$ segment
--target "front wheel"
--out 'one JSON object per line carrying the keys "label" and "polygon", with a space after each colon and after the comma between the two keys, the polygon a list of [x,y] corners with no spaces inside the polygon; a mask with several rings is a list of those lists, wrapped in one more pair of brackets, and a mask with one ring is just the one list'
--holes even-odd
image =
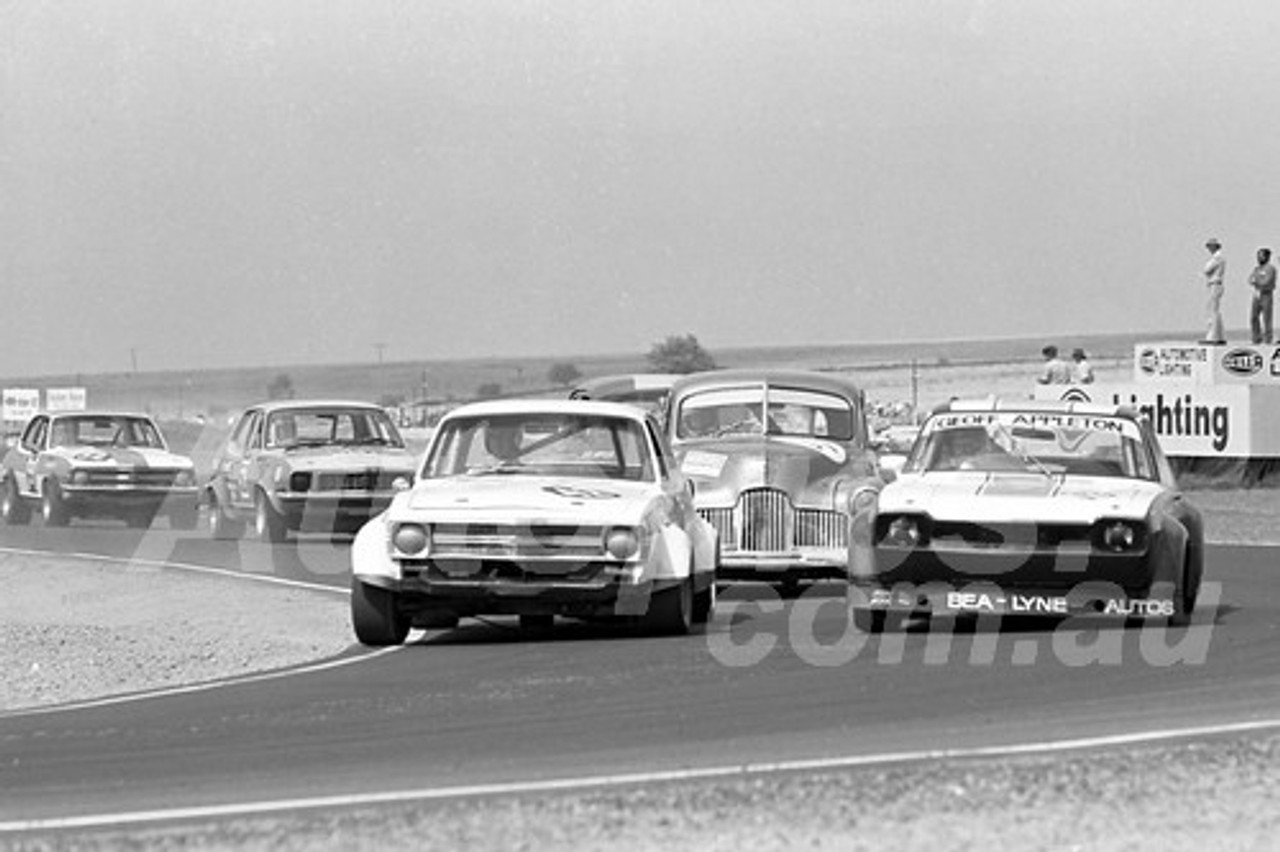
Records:
{"label": "front wheel", "polygon": [[29,522],[31,513],[30,507],[23,499],[20,493],[15,479],[11,476],[6,478],[0,496],[0,514],[7,525],[22,525]]}
{"label": "front wheel", "polygon": [[209,526],[211,538],[218,540],[230,540],[239,538],[243,535],[244,529],[243,521],[228,516],[220,501],[211,492],[208,502]]}
{"label": "front wheel", "polygon": [[410,630],[410,620],[398,607],[395,593],[382,588],[364,583],[357,578],[353,578],[351,590],[351,611],[353,627],[357,640],[363,645],[377,647],[402,645]]}
{"label": "front wheel", "polygon": [[70,518],[70,514],[62,495],[59,487],[56,482],[46,481],[42,489],[41,512],[45,525],[51,527],[62,527],[68,525]]}
{"label": "front wheel", "polygon": [[684,635],[691,631],[693,620],[693,595],[692,577],[686,579],[677,586],[656,593],[650,598],[648,610],[643,619],[643,628],[647,633],[670,635]]}
{"label": "front wheel", "polygon": [[286,541],[288,531],[284,516],[275,509],[266,493],[260,491],[257,496],[255,507],[255,533],[260,540],[271,543],[280,543]]}

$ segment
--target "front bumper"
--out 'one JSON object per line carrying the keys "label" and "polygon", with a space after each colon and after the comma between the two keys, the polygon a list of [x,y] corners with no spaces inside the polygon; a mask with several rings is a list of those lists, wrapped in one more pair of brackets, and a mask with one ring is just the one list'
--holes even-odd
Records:
{"label": "front bumper", "polygon": [[60,494],[64,504],[78,514],[100,514],[107,515],[123,512],[147,509],[154,511],[179,507],[186,509],[199,504],[200,490],[197,486],[185,487],[141,487],[124,485],[104,486],[100,485],[80,486],[64,483],[60,487]]}
{"label": "front bumper", "polygon": [[377,576],[360,576],[361,581],[396,593],[399,607],[407,613],[447,613],[459,616],[549,614],[581,618],[642,616],[648,611],[650,598],[657,593],[678,585],[684,580],[677,578],[635,581],[626,576],[602,577],[589,580],[441,579],[418,575],[395,579]]}
{"label": "front bumper", "polygon": [[905,582],[887,585],[856,581],[849,584],[848,603],[852,609],[892,612],[904,614],[1049,617],[1168,618],[1176,615],[1175,603],[1171,595],[1149,594],[1145,591],[1132,592],[1117,584],[1100,581],[1086,581],[1070,587],[1012,586],[980,581],[964,584],[955,584],[938,581],[917,584]]}
{"label": "front bumper", "polygon": [[392,492],[373,494],[355,491],[333,492],[275,492],[273,499],[277,512],[285,517],[290,528],[297,529],[311,528],[330,529],[335,523],[347,525],[366,521],[383,511],[390,505],[394,496]]}

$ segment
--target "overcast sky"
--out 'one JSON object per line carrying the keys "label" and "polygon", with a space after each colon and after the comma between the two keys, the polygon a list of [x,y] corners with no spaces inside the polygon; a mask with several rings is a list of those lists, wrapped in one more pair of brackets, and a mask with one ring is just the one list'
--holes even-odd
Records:
{"label": "overcast sky", "polygon": [[308,0],[0,0],[0,374],[147,370],[361,360],[436,358],[643,352],[668,334],[692,332],[707,347],[960,338],[1202,328],[1204,238],[1217,234],[1227,246],[1227,325],[1247,325],[1247,275],[1258,245],[1280,246],[1280,2],[1239,0],[934,0]]}

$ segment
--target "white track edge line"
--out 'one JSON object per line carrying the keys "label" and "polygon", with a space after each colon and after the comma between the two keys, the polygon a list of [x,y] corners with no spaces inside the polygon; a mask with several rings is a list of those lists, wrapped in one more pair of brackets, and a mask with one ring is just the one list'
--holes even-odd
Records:
{"label": "white track edge line", "polygon": [[1280,728],[1280,718],[1254,721],[1169,729],[1036,743],[884,753],[868,755],[793,760],[606,775],[592,775],[533,781],[492,783],[374,793],[338,795],[127,812],[0,822],[0,833],[87,828],[105,828],[171,821],[250,816],[321,808],[384,805],[495,796],[586,791],[595,788],[746,777],[801,771],[822,771],[930,761],[1052,754],[1068,751],[1253,732]]}

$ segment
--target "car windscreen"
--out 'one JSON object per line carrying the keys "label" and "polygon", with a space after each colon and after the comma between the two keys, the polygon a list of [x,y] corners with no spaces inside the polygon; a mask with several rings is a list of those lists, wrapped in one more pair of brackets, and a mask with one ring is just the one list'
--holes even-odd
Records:
{"label": "car windscreen", "polygon": [[401,436],[387,413],[377,409],[347,408],[297,408],[271,412],[267,418],[265,435],[267,448],[284,449],[330,445],[359,445],[382,446],[399,448],[404,446]]}
{"label": "car windscreen", "polygon": [[825,438],[847,441],[854,437],[855,410],[848,400],[834,394],[806,389],[775,387],[751,386],[711,389],[686,395],[680,401],[676,421],[676,438],[685,439],[761,434]]}
{"label": "car windscreen", "polygon": [[590,415],[521,412],[479,416],[461,416],[445,420],[438,429],[421,474],[426,479],[464,475],[473,476],[496,475],[510,476],[549,475],[583,478],[607,478],[649,482],[654,476],[654,467],[641,422],[629,419]]}
{"label": "car windscreen", "polygon": [[123,416],[58,417],[52,424],[50,446],[94,446],[135,447],[165,449],[165,444],[155,424],[147,418]]}
{"label": "car windscreen", "polygon": [[965,471],[984,472],[1019,471],[1044,474],[1064,474],[1153,479],[1157,475],[1137,424],[1124,418],[1097,415],[1002,411],[937,414],[926,423],[903,472]]}

